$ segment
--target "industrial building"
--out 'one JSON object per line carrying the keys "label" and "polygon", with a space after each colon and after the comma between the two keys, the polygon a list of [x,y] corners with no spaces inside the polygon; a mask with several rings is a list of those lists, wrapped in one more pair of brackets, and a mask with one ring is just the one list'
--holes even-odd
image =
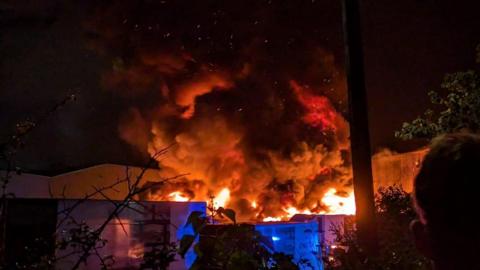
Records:
{"label": "industrial building", "polygon": [[[126,173],[133,180],[142,173],[142,168],[110,164],[104,164],[54,176],[45,176],[25,173],[19,174],[13,174],[7,192],[15,195],[15,199],[9,199],[7,206],[7,232],[6,247],[7,257],[12,263],[25,247],[31,245],[31,239],[40,238],[47,238],[55,232],[68,232],[69,228],[73,226],[69,221],[84,222],[91,228],[97,228],[104,222],[115,206],[113,202],[122,200],[127,192],[127,183],[120,184],[111,189],[105,189],[102,194],[98,193],[85,199],[86,194],[94,194],[96,189],[109,186],[126,177]],[[140,203],[132,202],[115,218],[105,227],[101,237],[107,241],[105,246],[98,250],[101,256],[108,256],[113,255],[115,259],[115,269],[135,269],[140,262],[140,258],[146,250],[152,241],[168,243],[179,241],[184,234],[192,234],[191,228],[184,226],[189,215],[194,211],[206,212],[206,202],[145,202]],[[179,255],[169,269],[176,270],[188,269],[195,258],[193,251],[189,251],[183,260]],[[158,170],[150,169],[145,171],[140,182],[140,186],[149,181],[159,180]],[[99,261],[98,256],[90,256],[82,269],[88,270],[98,269]],[[56,263],[58,269],[70,269],[75,260],[76,256],[71,256]],[[64,250],[57,251],[57,258],[74,251],[68,248]],[[75,206],[74,210],[68,213],[69,217],[65,220],[66,210],[70,209]],[[107,201],[104,196],[109,197]]]}
{"label": "industrial building", "polygon": [[[99,188],[110,185],[128,175],[134,180],[143,170],[139,168],[112,164],[103,164],[54,176],[45,176],[25,173],[13,176],[8,187],[7,193],[15,194],[16,199],[9,200],[9,218],[7,226],[7,245],[13,255],[28,239],[57,229],[60,212]],[[119,219],[114,219],[106,228],[102,236],[108,240],[108,245],[100,252],[116,256],[116,266],[126,269],[139,263],[138,258],[151,239],[160,237],[165,243],[178,241],[190,229],[183,226],[192,210],[206,212],[206,202],[144,202],[140,205],[133,204],[120,215]],[[315,269],[323,269],[322,256],[331,245],[335,245],[335,236],[331,230],[332,226],[342,227],[346,224],[344,215],[297,215],[287,222],[264,222],[253,224],[256,230],[271,241],[270,248],[275,252],[282,252],[293,257],[294,261],[306,260]],[[420,150],[413,152],[401,154],[377,155],[372,159],[373,173],[376,188],[395,184],[403,186],[406,191],[410,191],[412,181],[416,174],[426,150]],[[90,227],[96,227],[103,221],[114,205],[102,196],[106,195],[111,200],[122,200],[127,190],[125,186],[119,185],[114,189],[106,190],[104,195],[97,194],[85,201],[72,213],[75,219],[85,221]],[[187,269],[196,257],[191,250],[183,261],[180,257],[170,269]],[[159,179],[158,170],[148,169],[141,180],[141,184]],[[94,269],[98,263],[93,256],[87,263],[84,269]],[[68,222],[62,225],[61,230],[68,230]],[[65,261],[65,267],[73,262]]]}
{"label": "industrial building", "polygon": [[[115,263],[113,269],[138,269],[144,252],[148,252],[152,244],[163,244],[176,243],[186,234],[193,234],[191,226],[185,226],[186,221],[191,212],[196,211],[206,213],[206,202],[132,202],[117,217],[108,222],[100,237],[107,241],[97,249],[98,253],[88,257],[87,261],[78,269],[87,270],[94,270],[99,269],[100,261],[99,257],[106,258],[113,255]],[[90,228],[94,229],[100,227],[105,221],[115,206],[112,201],[104,200],[91,200],[83,201],[64,199],[9,199],[7,204],[6,245],[6,254],[7,260],[11,266],[20,258],[25,255],[25,247],[36,248],[37,242],[31,242],[35,239],[45,239],[53,242],[52,236],[56,231],[58,239],[71,237],[70,228],[79,228],[78,224],[83,223]],[[64,256],[70,254],[81,254],[75,247],[69,246],[63,249],[52,250],[60,260],[56,262],[56,269],[70,269],[80,257],[76,255]],[[195,259],[195,254],[191,249],[184,258],[177,256],[175,261],[169,267],[173,270],[181,270],[188,269]],[[76,207],[70,213],[71,206]]]}
{"label": "industrial building", "polygon": [[[272,248],[274,252],[284,253],[293,257],[294,262],[299,263],[302,270],[312,269],[315,270],[323,270],[323,258],[331,247],[337,245],[334,229],[344,230],[344,226],[349,223],[345,220],[349,216],[341,215],[308,215],[300,214],[292,217],[290,221],[284,222],[268,222],[255,224],[255,229],[264,236],[272,240]],[[301,264],[302,261],[306,263]]]}
{"label": "industrial building", "polygon": [[[109,164],[102,164],[90,167],[53,176],[46,176],[35,174],[24,173],[20,175],[15,175],[8,187],[8,192],[22,198],[49,198],[53,197],[60,198],[64,196],[71,199],[79,199],[83,198],[85,194],[92,193],[95,187],[105,186],[111,184],[115,181],[124,177],[127,172],[125,165]],[[381,153],[377,154],[372,157],[372,170],[375,188],[376,189],[383,186],[400,185],[409,193],[412,189],[413,180],[428,149],[420,149],[420,150],[404,153]],[[154,181],[159,178],[159,171],[155,169],[148,169],[142,179],[142,184],[149,181]],[[116,191],[110,190],[106,191],[106,195],[112,199],[121,199],[122,195],[126,190],[120,186]],[[129,166],[128,172],[133,179],[143,170],[139,167]],[[102,199],[102,196],[98,195],[94,199]]]}
{"label": "industrial building", "polygon": [[405,191],[410,192],[413,190],[413,181],[420,168],[421,162],[428,151],[427,147],[419,150],[405,153],[389,153],[381,152],[373,156],[372,161],[372,172],[374,181],[374,185],[376,190],[381,187],[385,187],[395,185],[401,186]]}

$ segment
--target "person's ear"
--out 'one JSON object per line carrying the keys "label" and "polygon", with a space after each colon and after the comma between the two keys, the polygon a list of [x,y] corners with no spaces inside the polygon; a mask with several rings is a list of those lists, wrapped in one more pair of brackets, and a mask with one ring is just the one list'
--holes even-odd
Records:
{"label": "person's ear", "polygon": [[416,247],[425,257],[432,259],[432,255],[433,256],[429,238],[428,231],[426,227],[420,220],[416,219],[410,223],[410,229],[413,235]]}

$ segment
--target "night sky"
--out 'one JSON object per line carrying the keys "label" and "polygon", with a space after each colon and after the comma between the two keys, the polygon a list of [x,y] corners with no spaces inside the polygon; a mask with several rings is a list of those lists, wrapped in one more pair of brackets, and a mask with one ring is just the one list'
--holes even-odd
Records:
{"label": "night sky", "polygon": [[[120,138],[118,130],[119,122],[132,103],[149,102],[143,98],[127,96],[108,90],[101,78],[112,68],[112,51],[118,50],[128,55],[129,50],[110,40],[103,44],[103,50],[91,45],[92,34],[99,30],[89,22],[98,17],[98,7],[85,1],[65,4],[59,1],[44,1],[42,5],[23,1],[0,4],[0,135],[2,139],[12,132],[15,123],[26,118],[36,118],[66,96],[75,93],[77,100],[63,108],[30,134],[26,146],[19,157],[21,165],[27,169],[53,173],[100,163],[141,164],[146,156]],[[438,88],[444,73],[474,68],[475,46],[480,42],[480,21],[477,17],[480,4],[476,1],[414,0],[398,1],[370,1],[363,1],[366,78],[369,102],[372,150],[388,147],[398,151],[413,150],[425,142],[403,143],[392,136],[402,123],[423,112],[428,104],[427,91]],[[190,40],[194,35],[185,31],[185,25],[205,27],[212,10],[222,10],[226,13],[218,23],[228,26],[237,39],[237,48],[245,48],[250,34],[272,44],[262,70],[268,70],[268,62],[275,76],[282,76],[278,70],[302,74],[302,49],[309,49],[309,43],[317,43],[334,56],[336,64],[342,70],[344,60],[343,55],[340,1],[328,0],[292,1],[280,5],[273,1],[260,1],[257,6],[242,4],[214,7],[200,4],[180,5],[159,13],[165,21],[171,22],[172,35],[182,32]],[[238,62],[234,54],[239,51],[218,53],[212,56],[204,53],[211,44],[198,40],[187,42],[191,49],[198,49],[200,58],[213,59],[225,66],[233,66]],[[278,41],[289,40],[294,33],[300,47],[294,54],[282,56],[281,45],[274,45]],[[330,93],[332,99],[339,110],[344,112],[344,105],[338,102],[343,95]],[[261,30],[255,30],[255,17],[267,21]],[[214,46],[222,46],[222,37],[213,37]],[[281,20],[283,15],[277,12],[284,12],[296,20]],[[312,22],[319,24],[298,30]],[[159,1],[159,9],[169,1]],[[174,12],[175,8],[181,8],[181,16]]]}

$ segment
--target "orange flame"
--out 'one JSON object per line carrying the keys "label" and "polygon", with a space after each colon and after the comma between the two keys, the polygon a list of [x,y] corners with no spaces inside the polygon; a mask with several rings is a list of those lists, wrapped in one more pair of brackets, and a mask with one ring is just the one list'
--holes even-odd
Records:
{"label": "orange flame", "polygon": [[337,214],[350,215],[354,215],[356,210],[355,204],[354,195],[353,191],[349,192],[347,196],[343,196],[339,195],[337,189],[333,188],[329,188],[320,201],[327,210],[317,212],[308,209],[300,210],[292,206],[282,209],[284,212],[284,214],[276,217],[269,217],[263,218],[263,222],[276,222],[289,219],[295,215],[300,214],[311,215],[316,214],[333,215]]}
{"label": "orange flame", "polygon": [[290,207],[286,209],[283,210],[288,214],[286,215],[289,219],[290,218],[296,214],[305,214],[310,215],[313,213],[309,210],[298,210],[298,209],[294,207]]}
{"label": "orange flame", "polygon": [[330,188],[323,197],[321,201],[324,205],[328,207],[329,211],[325,214],[336,214],[355,215],[356,210],[354,195],[353,191],[349,192],[347,196],[341,196],[337,195],[337,190],[334,188]]}
{"label": "orange flame", "polygon": [[191,200],[188,197],[184,196],[183,195],[181,192],[177,191],[169,194],[168,197],[170,201],[185,202]]}
{"label": "orange flame", "polygon": [[225,207],[230,198],[230,190],[227,188],[223,188],[218,195],[213,199],[214,207],[218,208],[219,207]]}
{"label": "orange flame", "polygon": [[280,217],[267,217],[262,220],[265,222],[278,222],[282,220],[282,218]]}

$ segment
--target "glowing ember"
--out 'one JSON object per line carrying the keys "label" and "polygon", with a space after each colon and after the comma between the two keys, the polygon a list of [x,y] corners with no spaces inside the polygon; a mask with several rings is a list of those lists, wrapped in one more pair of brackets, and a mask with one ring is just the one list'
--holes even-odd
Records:
{"label": "glowing ember", "polygon": [[324,205],[328,207],[329,211],[325,214],[337,214],[354,215],[356,210],[355,204],[354,195],[353,191],[348,193],[348,196],[341,196],[337,194],[337,190],[334,188],[330,188],[325,194],[321,201]]}
{"label": "glowing ember", "polygon": [[187,197],[183,196],[181,192],[177,191],[175,192],[173,192],[168,195],[169,200],[174,201],[181,202],[185,202],[191,200]]}
{"label": "glowing ember", "polygon": [[145,253],[144,246],[145,245],[141,244],[137,243],[138,244],[134,244],[133,247],[129,248],[128,251],[128,257],[132,259],[138,259],[142,258],[144,253]]}
{"label": "glowing ember", "polygon": [[227,188],[225,188],[220,191],[220,192],[214,199],[214,206],[217,207],[225,207],[227,203],[230,198],[230,190]]}
{"label": "glowing ember", "polygon": [[275,217],[267,217],[262,220],[265,222],[276,222],[289,219],[293,216],[297,214],[305,214],[309,215],[314,214],[316,214],[309,210],[298,210],[297,208],[293,207],[289,207],[282,210],[285,212],[286,212],[286,214],[281,216]]}
{"label": "glowing ember", "polygon": [[263,221],[266,222],[278,222],[282,220],[282,218],[278,217],[266,217],[268,218],[264,218]]}
{"label": "glowing ember", "polygon": [[296,214],[305,214],[309,215],[313,213],[309,210],[301,210],[301,211],[294,207],[290,207],[286,209],[283,210],[287,213],[287,217],[289,218],[295,215]]}
{"label": "glowing ember", "polygon": [[251,204],[252,208],[256,209],[257,208],[257,204],[256,201],[253,201]]}

